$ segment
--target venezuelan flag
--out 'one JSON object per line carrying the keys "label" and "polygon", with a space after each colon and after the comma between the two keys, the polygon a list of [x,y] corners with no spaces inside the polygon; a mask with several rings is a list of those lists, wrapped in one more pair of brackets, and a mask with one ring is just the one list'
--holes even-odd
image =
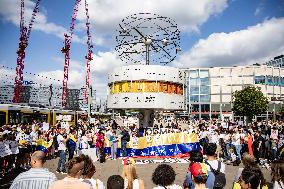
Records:
{"label": "venezuelan flag", "polygon": [[[169,133],[165,134],[135,138],[131,137],[130,141],[128,142],[127,149],[127,157],[140,157],[155,158],[178,157],[183,157],[188,156],[189,152],[196,150],[201,150],[196,134],[178,133]],[[106,139],[105,152],[110,154],[110,147],[111,143]],[[121,157],[122,155],[121,147],[120,142],[118,142],[117,157]]]}
{"label": "venezuelan flag", "polygon": [[76,146],[77,140],[73,134],[71,134],[69,135],[68,144],[71,146]]}
{"label": "venezuelan flag", "polygon": [[50,148],[52,146],[53,140],[51,140],[48,142],[43,139],[40,139],[36,141],[37,148],[36,146],[37,150],[38,150],[42,151],[46,153],[48,152],[48,148]]}

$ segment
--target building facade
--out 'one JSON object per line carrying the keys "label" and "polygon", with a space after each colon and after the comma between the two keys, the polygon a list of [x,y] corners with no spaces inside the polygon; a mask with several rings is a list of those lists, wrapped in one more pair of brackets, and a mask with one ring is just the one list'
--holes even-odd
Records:
{"label": "building facade", "polygon": [[[30,85],[28,86],[23,86],[24,88],[23,92],[21,94],[21,100],[22,104],[25,104],[31,106],[41,106],[45,107],[62,109],[62,105],[61,101],[62,97],[62,88],[60,87],[40,86],[36,86]],[[68,89],[67,104],[66,110],[67,109],[72,110],[86,110],[87,108],[86,99],[85,101],[84,93],[82,89]],[[4,85],[0,87],[0,104],[13,104],[14,85]]]}
{"label": "building facade", "polygon": [[261,117],[271,117],[276,116],[276,112],[283,106],[284,98],[284,68],[262,65],[260,66],[247,66],[225,67],[197,68],[183,69],[186,73],[186,95],[187,109],[190,115],[195,118],[200,119],[220,118],[225,119],[233,119],[232,104],[232,95],[234,91],[243,89],[245,86],[250,85],[258,86],[269,100],[268,112]]}
{"label": "building facade", "polygon": [[280,67],[284,68],[284,55],[279,55],[281,56],[274,57],[274,59],[269,61],[264,64],[268,66]]}

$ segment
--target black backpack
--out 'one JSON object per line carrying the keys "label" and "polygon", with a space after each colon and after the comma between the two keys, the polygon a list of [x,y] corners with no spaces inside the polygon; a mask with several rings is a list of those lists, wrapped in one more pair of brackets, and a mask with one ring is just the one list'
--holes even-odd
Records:
{"label": "black backpack", "polygon": [[57,135],[56,133],[53,137],[53,145],[56,150],[59,146],[57,139]]}
{"label": "black backpack", "polygon": [[221,163],[222,162],[218,161],[218,166],[217,170],[213,169],[211,165],[206,161],[204,162],[209,166],[215,177],[214,188],[215,189],[221,189],[225,187],[226,183],[226,179],[225,174],[220,171],[221,167]]}

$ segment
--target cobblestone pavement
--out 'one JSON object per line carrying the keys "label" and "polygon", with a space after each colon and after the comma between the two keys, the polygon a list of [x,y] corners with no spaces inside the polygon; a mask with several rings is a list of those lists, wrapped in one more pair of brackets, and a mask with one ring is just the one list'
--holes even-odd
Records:
{"label": "cobblestone pavement", "polygon": [[[121,175],[123,165],[122,164],[122,159],[116,160],[108,160],[104,163],[95,162],[96,168],[96,172],[93,178],[99,178],[106,185],[107,178],[112,175],[117,174]],[[152,174],[154,169],[159,165],[155,163],[150,164],[136,165],[139,178],[143,179],[145,183],[145,188],[150,189],[154,187],[154,185],[151,179]],[[171,165],[177,173],[175,183],[181,185],[183,183],[188,166],[188,164],[183,164],[173,163],[169,165]],[[231,165],[226,165],[226,172],[227,184],[225,189],[231,189],[234,176],[239,168]],[[55,172],[57,165],[58,159],[54,159],[52,160],[48,160],[45,165],[49,170],[55,173],[58,179],[63,179],[66,175],[58,174]],[[9,188],[9,182],[7,178],[1,181],[0,188]],[[266,169],[262,169],[266,179],[270,182],[270,172]],[[13,175],[9,177],[9,181],[10,179],[17,175]]]}

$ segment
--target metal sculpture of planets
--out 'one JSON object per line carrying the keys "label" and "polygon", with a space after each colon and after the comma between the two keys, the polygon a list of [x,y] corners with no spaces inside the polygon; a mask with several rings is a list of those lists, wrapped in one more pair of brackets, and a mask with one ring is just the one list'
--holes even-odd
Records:
{"label": "metal sculpture of planets", "polygon": [[174,60],[180,50],[180,32],[177,27],[175,21],[167,17],[156,15],[158,14],[144,13],[137,13],[129,16],[123,19],[119,25],[116,36],[117,45],[115,49],[122,61],[133,64],[150,64],[167,64]]}

